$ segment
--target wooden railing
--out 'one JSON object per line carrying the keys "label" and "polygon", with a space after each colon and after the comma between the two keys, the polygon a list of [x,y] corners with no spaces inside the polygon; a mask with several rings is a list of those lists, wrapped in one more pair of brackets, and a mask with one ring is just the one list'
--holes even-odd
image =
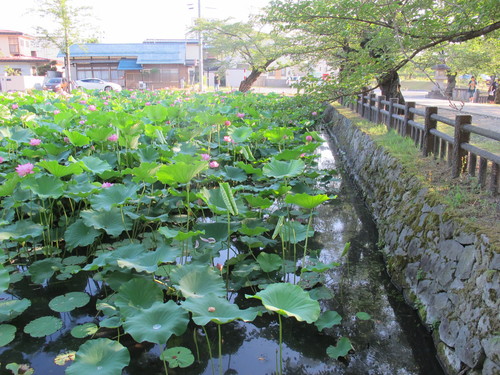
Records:
{"label": "wooden railing", "polygon": [[[421,109],[415,108],[415,102],[407,102],[403,105],[398,103],[397,99],[386,100],[384,96],[377,96],[373,94],[361,95],[354,101],[341,100],[341,104],[345,104],[364,118],[373,122],[386,125],[388,129],[393,129],[403,136],[410,137],[421,150],[424,156],[433,155],[447,161],[452,178],[457,178],[463,173],[467,173],[471,176],[477,176],[480,185],[495,194],[499,194],[500,166],[500,156],[475,146],[469,143],[471,134],[476,134],[495,141],[500,141],[500,133],[485,129],[471,124],[473,118],[469,115],[457,115],[452,119],[439,115],[437,107],[425,107]],[[445,124],[454,127],[454,137],[437,130],[437,123]]]}

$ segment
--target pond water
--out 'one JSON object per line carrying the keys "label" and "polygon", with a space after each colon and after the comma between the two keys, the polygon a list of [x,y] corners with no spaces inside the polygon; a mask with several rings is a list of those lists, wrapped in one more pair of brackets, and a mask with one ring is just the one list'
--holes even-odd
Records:
{"label": "pond water", "polygon": [[[378,249],[376,228],[360,197],[348,179],[340,176],[328,185],[328,195],[338,194],[338,198],[320,206],[314,221],[315,236],[311,245],[321,250],[320,256],[323,263],[337,262],[341,265],[326,273],[326,284],[333,293],[333,298],[320,301],[323,310],[335,310],[343,317],[342,324],[319,333],[314,325],[299,323],[293,318],[283,319],[283,373],[290,375],[312,374],[319,375],[333,374],[346,375],[440,375],[444,373],[436,359],[435,350],[430,336],[412,309],[405,304],[400,293],[391,283],[383,265],[383,259]],[[206,332],[194,328],[180,337],[172,337],[168,346],[182,345],[190,348],[199,362],[185,369],[168,369],[169,374],[207,375],[211,374],[268,375],[276,373],[278,349],[278,323],[276,315],[265,314],[251,323],[235,322],[222,326],[222,359],[219,363],[217,344],[217,328],[209,325]],[[54,365],[54,357],[68,350],[77,350],[83,341],[72,337],[69,332],[74,325],[96,321],[95,310],[84,307],[58,315],[64,320],[63,329],[50,336],[37,339],[23,333],[21,328],[36,317],[55,314],[48,308],[48,302],[57,295],[76,290],[85,291],[93,297],[88,306],[94,306],[101,287],[82,273],[68,281],[41,286],[18,282],[10,293],[19,298],[30,298],[33,306],[14,321],[19,328],[15,341],[0,350],[0,374],[12,374],[4,368],[7,363],[29,363],[35,370],[35,374],[64,374],[65,366]],[[163,364],[158,358],[163,348],[148,343],[127,345],[127,335],[120,341],[129,348],[132,363],[122,372],[127,375],[164,374]],[[337,343],[339,337],[349,337],[354,349],[343,361],[328,358],[326,348]],[[321,168],[336,169],[330,145],[326,142],[319,150]],[[249,305],[242,293],[230,297],[241,305]],[[358,312],[368,313],[372,319],[364,320],[355,317]],[[206,333],[212,349],[213,361],[208,354]],[[348,241],[351,245],[350,250],[342,257],[343,248]],[[117,335],[108,331],[105,336],[113,338]]]}

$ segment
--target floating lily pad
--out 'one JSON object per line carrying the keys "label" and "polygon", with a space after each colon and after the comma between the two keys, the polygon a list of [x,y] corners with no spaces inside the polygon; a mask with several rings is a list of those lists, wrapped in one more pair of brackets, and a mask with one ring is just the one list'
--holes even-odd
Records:
{"label": "floating lily pad", "polygon": [[49,306],[53,311],[60,312],[68,312],[73,310],[76,308],[84,306],[90,301],[90,297],[87,293],[81,292],[71,292],[54,298],[49,302]]}
{"label": "floating lily pad", "polygon": [[64,366],[67,362],[72,361],[76,358],[75,357],[76,352],[75,351],[71,351],[69,352],[61,353],[54,358],[54,362],[55,364],[60,366]]}
{"label": "floating lily pad", "polygon": [[150,308],[153,303],[163,301],[163,292],[155,282],[149,279],[136,278],[127,282],[121,286],[115,300],[115,304],[125,316],[134,315],[138,310]]}
{"label": "floating lily pad", "polygon": [[23,299],[21,300],[0,300],[0,322],[12,319],[16,317],[26,310],[31,305],[31,301],[27,299]]}
{"label": "floating lily pad", "polygon": [[336,346],[329,346],[327,349],[327,354],[332,358],[337,359],[340,357],[345,357],[349,352],[352,348],[352,344],[348,338],[344,337],[340,338]]}
{"label": "floating lily pad", "polygon": [[370,320],[372,318],[371,315],[365,312],[358,312],[357,314],[356,312],[356,317],[361,320]]}
{"label": "floating lily pad", "polygon": [[45,316],[34,320],[27,324],[24,329],[24,332],[34,337],[42,337],[50,335],[54,333],[59,330],[62,326],[62,320],[58,318],[51,316]]}
{"label": "floating lily pad", "polygon": [[71,335],[76,338],[83,338],[94,334],[98,331],[99,327],[96,324],[92,323],[84,323],[86,324],[79,325],[74,327],[71,331]]}
{"label": "floating lily pad", "polygon": [[117,342],[106,338],[101,338],[94,340],[90,340],[80,346],[76,354],[74,363],[66,369],[66,375],[80,375],[84,374],[93,375],[97,374],[102,375],[118,375],[122,373],[122,369],[130,363],[130,355],[128,351],[124,346]]}
{"label": "floating lily pad", "polygon": [[30,375],[34,374],[34,369],[32,368],[27,364],[10,363],[6,365],[6,369],[11,371],[12,373],[16,375],[21,374],[26,375]]}
{"label": "floating lily pad", "polygon": [[321,331],[325,328],[329,328],[335,325],[341,324],[342,318],[336,311],[327,311],[322,314],[321,315],[319,319],[315,322],[315,324],[319,331]]}
{"label": "floating lily pad", "polygon": [[160,359],[165,361],[166,360],[171,368],[179,367],[184,368],[189,366],[193,363],[195,358],[191,351],[187,348],[183,347],[176,347],[165,350],[160,354]]}
{"label": "floating lily pad", "polygon": [[171,300],[166,303],[158,302],[154,303],[150,308],[140,310],[134,315],[126,319],[123,325],[126,332],[130,334],[136,341],[141,342],[146,341],[158,344],[165,344],[173,334],[178,336],[183,334],[187,327],[189,320],[189,316],[187,312],[173,301]]}
{"label": "floating lily pad", "polygon": [[14,339],[17,328],[15,326],[8,324],[1,324],[0,327],[0,347],[4,346],[8,344]]}

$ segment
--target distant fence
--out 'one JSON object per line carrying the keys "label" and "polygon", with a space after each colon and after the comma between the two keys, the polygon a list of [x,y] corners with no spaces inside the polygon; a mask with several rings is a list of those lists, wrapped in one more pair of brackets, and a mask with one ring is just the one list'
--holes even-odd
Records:
{"label": "distant fence", "polygon": [[[438,115],[438,107],[424,107],[424,109],[415,109],[415,102],[406,102],[406,104],[398,104],[398,99],[385,100],[385,96],[377,96],[373,94],[359,95],[357,100],[349,102],[341,99],[341,102],[366,119],[373,122],[386,125],[388,129],[393,129],[403,136],[410,137],[421,150],[424,156],[433,155],[446,161],[451,170],[451,178],[457,178],[462,173],[467,173],[472,176],[477,176],[481,186],[488,189],[494,194],[498,194],[499,190],[500,170],[500,156],[475,146],[469,143],[471,134],[476,134],[492,140],[500,141],[500,133],[492,131],[471,125],[472,117],[468,115],[456,115],[454,120]],[[450,136],[437,130],[438,122],[454,127],[454,137]]]}

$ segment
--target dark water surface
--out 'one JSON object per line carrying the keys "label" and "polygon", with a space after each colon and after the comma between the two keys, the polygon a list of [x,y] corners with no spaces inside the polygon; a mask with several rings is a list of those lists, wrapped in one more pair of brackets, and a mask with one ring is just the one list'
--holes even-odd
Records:
{"label": "dark water surface", "polygon": [[[385,271],[382,256],[377,248],[377,230],[360,197],[348,179],[339,177],[338,181],[331,182],[328,187],[328,195],[338,194],[338,198],[320,206],[314,222],[315,235],[311,246],[321,250],[321,260],[326,263],[338,261],[342,265],[326,273],[326,285],[334,292],[331,300],[321,300],[322,310],[335,310],[343,317],[342,324],[319,334],[315,326],[297,322],[294,318],[283,318],[283,362],[284,373],[290,375],[312,374],[317,375],[335,374],[344,375],[439,375],[443,374],[436,357],[432,340],[412,309],[405,304],[399,292],[391,283]],[[60,353],[70,350],[77,350],[83,341],[72,337],[69,332],[74,325],[95,321],[95,310],[81,308],[69,313],[55,314],[48,307],[49,300],[66,292],[80,290],[95,296],[100,286],[80,273],[71,280],[43,287],[16,283],[12,292],[17,298],[31,298],[32,306],[14,321],[18,328],[15,341],[0,350],[1,374],[11,374],[4,366],[10,362],[29,363],[37,375],[64,374],[65,366],[54,365],[53,359]],[[222,326],[222,375],[274,375],[277,366],[278,326],[276,315],[265,314],[251,323],[235,322]],[[169,374],[209,375],[219,373],[219,361],[217,351],[217,329],[209,326],[207,330],[214,359],[210,360],[205,334],[202,330],[190,330],[180,338],[172,337],[168,346],[188,346],[197,358],[195,336],[201,361],[185,369],[168,369]],[[122,373],[129,375],[164,374],[163,365],[158,358],[163,348],[148,343],[127,345],[127,335],[121,341],[131,351],[131,363]],[[44,315],[58,315],[64,320],[63,329],[48,337],[36,339],[22,333],[22,327],[35,318]],[[355,351],[344,361],[333,360],[326,355],[326,347],[335,344],[341,336],[351,339]],[[324,169],[335,169],[335,161],[329,146],[326,142],[319,150],[321,154],[320,167]],[[364,321],[355,317],[358,312],[370,313],[372,319]],[[249,303],[242,294],[231,296],[241,305]],[[341,256],[346,241],[352,246],[346,256]],[[96,306],[94,297],[87,306]]]}

